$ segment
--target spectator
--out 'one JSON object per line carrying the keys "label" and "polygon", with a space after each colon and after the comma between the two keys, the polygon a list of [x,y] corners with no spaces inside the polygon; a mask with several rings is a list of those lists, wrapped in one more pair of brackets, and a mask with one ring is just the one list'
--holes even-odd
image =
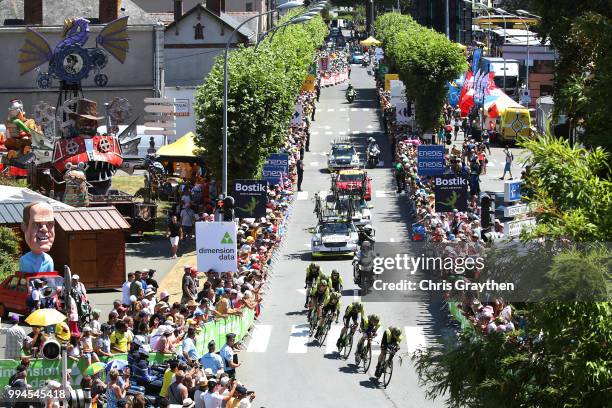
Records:
{"label": "spectator", "polygon": [[82,336],[80,340],[80,344],[82,355],[86,358],[88,367],[93,361],[97,362],[100,361],[97,355],[94,350],[93,345],[93,339],[91,335],[91,328],[85,325]]}
{"label": "spectator", "polygon": [[135,271],[134,274],[134,281],[131,283],[130,288],[130,296],[135,296],[137,300],[138,299],[142,299],[142,298],[144,294],[143,288],[141,280],[141,271]]}
{"label": "spectator", "polygon": [[188,396],[188,389],[183,383],[185,376],[185,371],[180,370],[175,373],[175,381],[169,386],[168,393],[168,399],[171,404],[183,404],[183,402]]}
{"label": "spectator", "polygon": [[116,354],[119,353],[127,353],[130,349],[132,339],[127,332],[127,324],[123,321],[118,321],[116,324],[115,329],[110,336],[111,347],[111,351]]}
{"label": "spectator", "polygon": [[212,373],[216,374],[220,371],[222,371],[224,367],[223,358],[219,354],[215,353],[216,348],[216,344],[214,340],[211,340],[208,344],[208,352],[201,357],[200,362],[204,369],[211,369]]}
{"label": "spectator", "polygon": [[158,283],[154,278],[156,271],[155,269],[149,269],[148,274],[146,281],[148,287],[152,287],[153,288],[155,292],[157,292],[159,288],[159,284]]}
{"label": "spectator", "polygon": [[235,378],[235,374],[236,368],[240,366],[237,360],[237,356],[235,353],[235,339],[236,335],[233,333],[228,333],[226,336],[226,344],[222,347],[220,351],[220,355],[223,359],[224,363],[224,371],[228,374],[230,378]]}
{"label": "spectator", "polygon": [[91,320],[89,325],[91,329],[92,334],[94,337],[98,337],[101,333],[101,324],[99,320],[100,315],[101,313],[99,309],[95,309],[92,311],[92,315]]}
{"label": "spectator", "polygon": [[175,374],[178,370],[178,360],[172,358],[169,362],[168,368],[164,371],[162,386],[160,392],[160,396],[167,399],[168,397],[168,391],[171,384],[173,383]]}
{"label": "spectator", "polygon": [[126,395],[127,389],[129,389],[129,382],[125,383],[123,387],[119,385],[119,373],[116,369],[112,369],[109,374],[110,381],[106,393],[107,403],[106,408],[118,408],[118,401],[123,399]]}
{"label": "spectator", "polygon": [[177,253],[179,241],[183,239],[183,229],[176,216],[172,216],[168,225],[168,230],[167,235],[170,241],[172,254],[172,258],[175,259],[177,258]]}
{"label": "spectator", "polygon": [[37,326],[34,326],[31,333],[27,335],[24,341],[24,353],[28,355],[33,358],[35,358],[38,356],[41,349],[47,339],[47,335],[43,332],[41,327]]}
{"label": "spectator", "polygon": [[197,296],[197,287],[194,279],[191,273],[191,266],[184,266],[184,275],[182,279],[182,294],[181,303],[186,304],[190,300],[195,300]]}
{"label": "spectator", "polygon": [[205,375],[199,379],[198,383],[198,387],[195,391],[193,401],[194,399],[194,408],[205,408],[203,397],[203,395],[208,389],[208,381]]}
{"label": "spectator", "polygon": [[208,381],[209,386],[208,393],[203,394],[204,404],[206,408],[220,408],[224,402],[229,401],[233,396],[235,392],[238,382],[234,381],[232,386],[228,393],[224,396],[223,393],[228,390],[220,384],[218,384],[210,378]]}
{"label": "spectator", "polygon": [[19,326],[19,316],[15,315],[11,315],[10,320],[12,322],[12,326],[8,329],[4,328],[0,328],[0,333],[6,333],[6,340],[5,359],[13,359],[15,360],[21,358],[21,351],[26,335],[24,329]]}
{"label": "spectator", "polygon": [[191,365],[198,360],[198,355],[196,347],[196,337],[195,339],[196,332],[195,328],[191,327],[187,330],[187,333],[182,343],[182,348],[181,346],[183,358],[187,361],[189,365]]}
{"label": "spectator", "polygon": [[191,204],[185,204],[184,208],[181,210],[180,217],[181,227],[184,233],[186,240],[192,237],[193,230],[193,226],[195,214],[194,210],[191,208]]}

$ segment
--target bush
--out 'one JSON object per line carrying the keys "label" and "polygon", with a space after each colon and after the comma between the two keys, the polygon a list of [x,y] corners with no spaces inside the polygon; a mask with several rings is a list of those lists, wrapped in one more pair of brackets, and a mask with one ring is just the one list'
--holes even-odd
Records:
{"label": "bush", "polygon": [[4,227],[0,227],[0,280],[13,273],[19,269],[18,258],[20,255],[19,237],[17,235],[12,229]]}
{"label": "bush", "polygon": [[[321,17],[317,16],[305,24],[290,25],[277,31],[274,36],[269,35],[258,47],[240,48],[230,53],[228,64],[228,152],[228,181],[239,178],[256,178],[261,172],[264,160],[269,154],[278,151],[282,146],[298,94],[312,62],[315,50],[323,42],[327,29]],[[223,78],[223,57],[219,56],[207,78],[196,92],[195,112],[198,118],[196,145],[201,148],[199,152],[210,171],[217,177],[222,174]],[[295,12],[287,15],[279,24],[294,16]]]}

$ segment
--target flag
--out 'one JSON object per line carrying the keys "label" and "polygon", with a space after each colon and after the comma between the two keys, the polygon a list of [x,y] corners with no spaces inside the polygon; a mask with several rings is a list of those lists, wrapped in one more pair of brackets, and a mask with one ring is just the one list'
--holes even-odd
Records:
{"label": "flag", "polygon": [[477,72],[479,69],[479,64],[482,53],[483,50],[480,48],[476,48],[473,53],[472,58],[472,72]]}

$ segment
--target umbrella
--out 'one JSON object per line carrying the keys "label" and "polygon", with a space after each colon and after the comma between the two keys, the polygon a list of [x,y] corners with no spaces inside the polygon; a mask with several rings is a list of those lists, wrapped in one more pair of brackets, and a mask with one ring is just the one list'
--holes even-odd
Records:
{"label": "umbrella", "polygon": [[128,362],[124,360],[112,360],[105,364],[107,365],[106,366],[105,371],[108,372],[113,369],[120,370],[124,368],[128,365]]}
{"label": "umbrella", "polygon": [[381,44],[381,42],[375,39],[375,38],[371,36],[366,39],[360,42],[361,45],[368,46],[376,46]]}
{"label": "umbrella", "polygon": [[85,375],[93,375],[105,369],[106,365],[106,363],[102,362],[95,362],[88,366],[84,372]]}
{"label": "umbrella", "polygon": [[26,319],[25,322],[32,326],[48,326],[63,322],[67,317],[55,309],[38,309],[31,313]]}

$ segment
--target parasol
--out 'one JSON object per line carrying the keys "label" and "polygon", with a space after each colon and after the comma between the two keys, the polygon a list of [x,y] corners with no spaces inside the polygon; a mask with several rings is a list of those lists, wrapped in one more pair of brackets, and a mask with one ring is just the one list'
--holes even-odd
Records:
{"label": "parasol", "polygon": [[25,320],[29,325],[34,326],[48,326],[63,322],[67,317],[55,309],[40,309],[36,310],[29,315]]}
{"label": "parasol", "polygon": [[375,39],[375,38],[371,36],[366,39],[360,42],[361,45],[368,46],[377,46],[381,44],[381,42]]}

